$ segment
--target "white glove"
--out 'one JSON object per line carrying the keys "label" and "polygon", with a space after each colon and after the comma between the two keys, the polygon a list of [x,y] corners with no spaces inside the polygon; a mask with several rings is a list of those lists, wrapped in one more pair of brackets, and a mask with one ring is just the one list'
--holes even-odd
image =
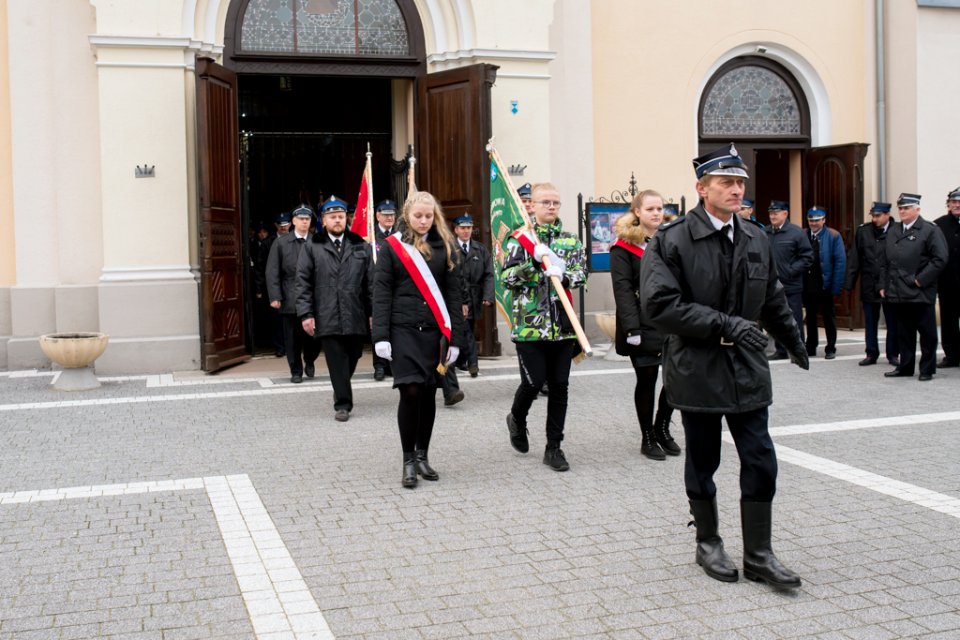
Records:
{"label": "white glove", "polygon": [[558,278],[562,278],[564,273],[564,269],[562,265],[553,264],[544,271],[545,276],[548,277],[557,276]]}
{"label": "white glove", "polygon": [[459,355],[460,350],[459,347],[453,346],[449,346],[447,356],[445,364],[450,365],[456,361]]}
{"label": "white glove", "polygon": [[628,336],[625,341],[630,345],[635,346],[639,346],[641,343],[642,336],[639,334],[632,336]]}
{"label": "white glove", "polygon": [[379,341],[374,346],[374,350],[377,356],[387,360],[392,360],[392,349],[390,341]]}
{"label": "white glove", "polygon": [[538,244],[534,246],[533,258],[538,262],[542,261],[542,258],[550,252],[549,246],[542,244]]}

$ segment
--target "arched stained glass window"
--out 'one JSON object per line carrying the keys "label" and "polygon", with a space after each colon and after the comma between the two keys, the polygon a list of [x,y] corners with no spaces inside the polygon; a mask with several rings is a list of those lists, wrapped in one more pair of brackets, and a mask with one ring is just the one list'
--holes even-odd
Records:
{"label": "arched stained glass window", "polygon": [[410,52],[406,23],[395,0],[250,0],[243,15],[240,50],[245,53],[279,53],[309,55],[332,55],[409,56]]}
{"label": "arched stained glass window", "polygon": [[700,123],[702,136],[762,136],[795,137],[806,135],[803,112],[793,89],[784,78],[773,70],[764,66],[744,64],[720,73],[707,89],[702,104]]}

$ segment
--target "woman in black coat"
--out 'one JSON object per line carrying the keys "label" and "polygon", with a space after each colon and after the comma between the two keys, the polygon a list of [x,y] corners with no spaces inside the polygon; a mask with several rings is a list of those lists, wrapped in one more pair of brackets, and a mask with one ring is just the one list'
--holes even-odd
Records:
{"label": "woman in black coat", "polygon": [[616,353],[629,356],[637,376],[634,399],[642,436],[641,453],[654,460],[665,460],[666,454],[679,455],[681,450],[668,431],[673,410],[666,401],[663,387],[657,402],[657,413],[654,421],[654,398],[664,336],[643,320],[639,290],[641,259],[648,240],[652,238],[663,219],[663,200],[659,193],[645,189],[633,199],[630,210],[616,221],[615,227],[616,241],[610,251],[610,264],[616,308]]}
{"label": "woman in black coat", "polygon": [[[455,362],[460,350],[463,331],[460,267],[453,245],[453,238],[439,204],[431,194],[421,191],[412,196],[402,208],[403,229],[399,239],[404,246],[398,247],[386,240],[378,255],[373,291],[373,316],[372,337],[376,354],[391,362],[395,388],[399,389],[398,422],[403,452],[402,486],[412,488],[418,484],[418,474],[427,480],[437,480],[439,476],[429,463],[427,454],[436,414],[435,394],[440,378],[437,367]],[[447,316],[438,321],[429,303],[401,259],[410,256],[415,270],[418,262],[426,271],[414,271],[436,284],[436,295],[428,296],[436,303],[436,312]],[[449,323],[448,331],[441,330],[441,323]],[[449,344],[444,333],[450,336]]]}

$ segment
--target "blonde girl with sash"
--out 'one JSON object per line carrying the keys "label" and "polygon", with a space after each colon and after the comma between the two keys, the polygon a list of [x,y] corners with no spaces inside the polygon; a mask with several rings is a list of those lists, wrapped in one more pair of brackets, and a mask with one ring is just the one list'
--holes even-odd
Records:
{"label": "blonde girl with sash", "polygon": [[460,267],[451,232],[439,203],[429,192],[419,191],[404,204],[400,225],[403,230],[387,238],[378,256],[373,289],[373,316],[372,337],[376,355],[390,361],[394,384],[400,395],[397,416],[403,455],[402,487],[417,487],[418,475],[426,480],[438,480],[439,476],[429,463],[428,453],[436,412],[436,391],[441,375],[437,368],[454,362],[459,354],[463,332]]}

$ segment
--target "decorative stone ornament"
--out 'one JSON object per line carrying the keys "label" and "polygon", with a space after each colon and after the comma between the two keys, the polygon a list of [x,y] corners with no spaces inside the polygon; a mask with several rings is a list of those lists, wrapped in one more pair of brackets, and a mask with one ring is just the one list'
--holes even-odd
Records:
{"label": "decorative stone ornament", "polygon": [[106,334],[93,332],[49,333],[39,337],[39,343],[42,350],[49,359],[64,368],[51,384],[54,388],[61,391],[78,391],[94,389],[101,386],[91,365],[105,350],[109,339]]}

